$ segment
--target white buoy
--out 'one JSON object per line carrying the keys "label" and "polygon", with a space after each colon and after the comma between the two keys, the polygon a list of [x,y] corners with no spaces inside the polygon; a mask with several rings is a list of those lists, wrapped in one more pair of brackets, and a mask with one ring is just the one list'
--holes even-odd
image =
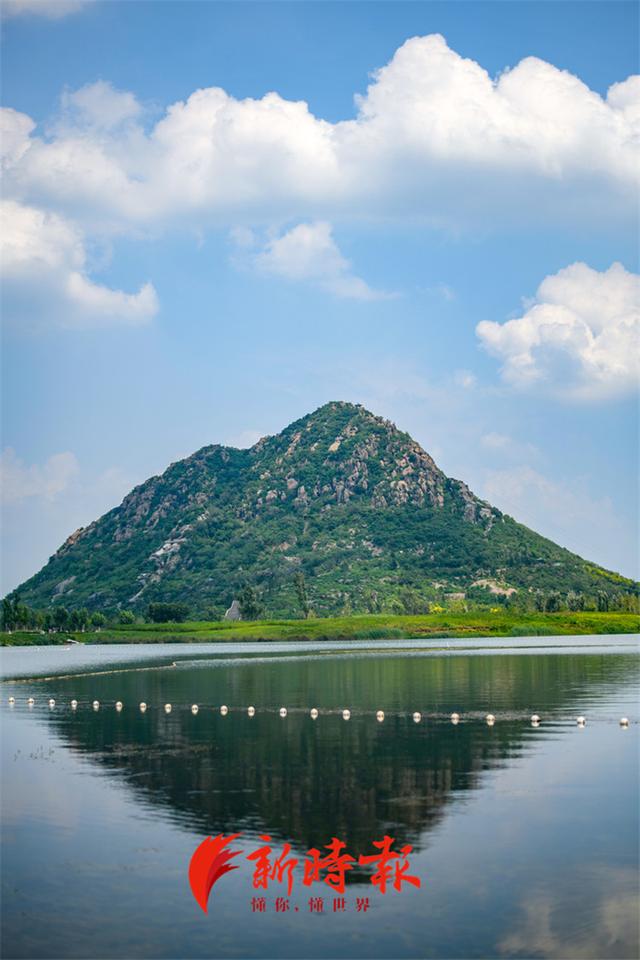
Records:
{"label": "white buoy", "polygon": [[95,711],[99,710],[100,704],[98,700],[94,700],[92,706],[94,711]]}
{"label": "white buoy", "polygon": [[583,716],[579,716],[576,721],[577,725],[580,726],[585,726],[586,722],[586,718]]}
{"label": "white buoy", "polygon": [[121,712],[123,708],[123,704],[121,701],[117,701],[115,705],[115,707],[116,711]]}
{"label": "white buoy", "polygon": [[422,718],[422,717],[421,713],[416,711],[417,712],[414,712],[412,717],[414,722],[416,723],[420,723]]}
{"label": "white buoy", "polygon": [[317,719],[318,715],[318,711],[315,707],[310,710],[310,716],[313,720]]}
{"label": "white buoy", "polygon": [[191,711],[193,715],[196,715],[199,711],[199,707],[197,704],[193,704],[191,707]]}
{"label": "white buoy", "polygon": [[379,709],[376,713],[376,720],[379,722],[383,722],[385,718],[385,716],[384,711],[380,710]]}
{"label": "white buoy", "polygon": [[15,698],[12,696],[11,695],[8,699],[8,702],[12,707],[15,703]]}
{"label": "white buoy", "polygon": [[249,706],[247,710],[248,716],[251,717],[255,716],[255,707],[253,706]]}
{"label": "white buoy", "polygon": [[451,721],[454,725],[459,723],[460,719],[460,715],[455,712],[451,714],[450,719]]}
{"label": "white buoy", "polygon": [[220,707],[220,712],[222,716],[226,716],[228,712],[228,708],[225,704]]}
{"label": "white buoy", "polygon": [[283,718],[287,716],[287,710],[285,707],[281,707],[279,711],[279,715]]}
{"label": "white buoy", "polygon": [[49,707],[51,708],[55,707],[56,702],[55,699],[51,698],[50,698],[48,702]]}
{"label": "white buoy", "polygon": [[164,710],[167,714],[171,713],[172,709],[172,707],[171,703],[166,703],[164,706]]}
{"label": "white buoy", "polygon": [[144,713],[147,709],[147,705],[146,702],[141,702],[139,705],[139,707],[140,711]]}
{"label": "white buoy", "polygon": [[539,725],[540,721],[540,717],[539,715],[534,713],[531,717],[531,724],[535,726]]}
{"label": "white buoy", "polygon": [[619,722],[621,727],[628,727],[629,725],[629,721],[627,717],[622,717]]}
{"label": "white buoy", "polygon": [[349,720],[351,716],[351,713],[349,709],[344,709],[342,712],[342,716],[344,720]]}
{"label": "white buoy", "polygon": [[490,726],[494,725],[496,717],[492,714],[487,714],[486,719],[487,724]]}
{"label": "white buoy", "polygon": [[33,697],[29,697],[27,701],[28,706],[31,707],[34,705],[35,701]]}
{"label": "white buoy", "polygon": [[74,710],[76,709],[78,704],[77,700],[73,699],[70,703],[72,710]]}

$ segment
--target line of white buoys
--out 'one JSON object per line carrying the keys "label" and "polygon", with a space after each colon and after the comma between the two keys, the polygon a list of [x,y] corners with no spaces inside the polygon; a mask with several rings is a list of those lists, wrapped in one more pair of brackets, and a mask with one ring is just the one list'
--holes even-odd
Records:
{"label": "line of white buoys", "polygon": [[[534,713],[530,717],[530,724],[535,727],[540,726],[541,720],[540,714]],[[496,723],[496,716],[489,712],[484,718],[489,727]],[[423,719],[423,713],[416,711],[412,713],[412,720],[418,725]],[[460,722],[461,717],[460,713],[455,712],[450,715],[450,722],[455,725]],[[385,711],[377,710],[375,714],[376,720],[381,723],[385,720]],[[340,711],[343,720],[349,720],[351,716],[351,710],[346,708]],[[586,726],[587,721],[585,717],[581,715],[576,718],[576,724],[580,727]],[[619,720],[620,727],[627,728],[630,724],[629,718],[622,716]],[[319,715],[319,710],[314,706],[309,712],[310,717],[315,720]],[[248,716],[253,718],[256,714],[255,706],[248,706],[247,711]],[[149,705],[143,701],[139,703],[139,710],[143,713],[147,711]],[[229,711],[228,706],[223,705],[219,707],[221,716],[226,716]],[[115,710],[121,712],[124,706],[123,701],[115,701]],[[287,707],[280,707],[279,712],[280,717],[285,718],[288,714]],[[190,708],[192,714],[196,715],[199,711],[199,704],[192,704]],[[172,712],[172,703],[166,703],[163,710],[168,714]],[[98,711],[100,707],[100,701],[94,699],[92,706],[94,711]],[[37,702],[32,696],[25,701],[30,708]],[[79,702],[75,699],[71,699],[70,704],[72,710],[76,710]],[[55,698],[49,698],[48,705],[52,710],[56,705]],[[16,702],[15,697],[9,696],[8,700],[9,706],[14,706]]]}

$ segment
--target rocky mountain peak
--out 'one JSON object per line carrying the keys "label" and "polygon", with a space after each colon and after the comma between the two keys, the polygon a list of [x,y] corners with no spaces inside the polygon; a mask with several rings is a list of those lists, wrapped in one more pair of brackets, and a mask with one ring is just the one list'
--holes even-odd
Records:
{"label": "rocky mountain peak", "polygon": [[385,419],[356,404],[334,400],[247,449],[208,445],[132,490],[117,508],[71,535],[43,569],[19,589],[28,605],[44,608],[57,603],[107,610],[127,608],[142,610],[155,601],[185,601],[195,616],[223,616],[240,589],[249,584],[261,594],[268,613],[282,617],[296,613],[295,577],[302,573],[316,613],[395,609],[409,589],[414,599],[446,590],[457,596],[484,583],[498,584],[504,595],[537,588],[584,590],[603,580],[629,590],[628,584],[524,528],[473,494],[464,482],[448,478],[415,440]]}
{"label": "rocky mountain peak", "polygon": [[407,434],[401,431],[391,422],[373,414],[360,405],[337,401],[326,404],[293,424],[276,436],[262,439],[252,450],[253,470],[269,487],[265,495],[272,502],[297,492],[294,498],[299,501],[302,487],[307,501],[309,497],[333,499],[337,502],[348,502],[353,496],[367,496],[377,507],[410,502],[423,505],[441,506],[445,495],[445,477],[428,454]]}

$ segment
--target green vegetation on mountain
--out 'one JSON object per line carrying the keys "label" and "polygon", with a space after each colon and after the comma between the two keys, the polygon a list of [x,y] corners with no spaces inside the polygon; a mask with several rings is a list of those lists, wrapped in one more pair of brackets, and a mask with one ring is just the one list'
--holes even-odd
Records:
{"label": "green vegetation on mountain", "polygon": [[59,608],[82,612],[82,619],[103,612],[113,621],[121,611],[162,619],[163,605],[179,605],[180,617],[219,620],[233,601],[243,617],[306,618],[353,614],[422,614],[463,605],[512,606],[521,610],[596,609],[633,610],[637,601],[636,584],[554,544],[474,496],[464,483],[447,477],[419,445],[395,426],[358,406],[334,401],[246,450],[217,446],[205,447],[134,489],[116,509],[71,535],[43,569],[19,588],[20,602],[55,617]]}

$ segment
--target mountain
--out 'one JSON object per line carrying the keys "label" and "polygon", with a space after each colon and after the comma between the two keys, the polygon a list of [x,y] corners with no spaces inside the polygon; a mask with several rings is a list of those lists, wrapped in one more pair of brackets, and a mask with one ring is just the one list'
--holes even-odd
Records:
{"label": "mountain", "polygon": [[305,588],[310,608],[318,615],[355,611],[422,611],[427,601],[455,594],[498,602],[508,596],[524,601],[535,591],[615,594],[634,590],[633,582],[591,564],[533,532],[474,495],[464,483],[446,476],[419,444],[393,424],[352,403],[332,402],[290,425],[278,435],[261,439],[250,450],[208,445],[132,490],[118,507],[70,536],[41,571],[19,588],[21,599],[31,607],[46,608],[53,604],[107,611],[118,609],[145,610],[152,601],[180,601],[188,604],[192,617],[218,618],[246,585],[253,588],[271,617],[299,615]]}

